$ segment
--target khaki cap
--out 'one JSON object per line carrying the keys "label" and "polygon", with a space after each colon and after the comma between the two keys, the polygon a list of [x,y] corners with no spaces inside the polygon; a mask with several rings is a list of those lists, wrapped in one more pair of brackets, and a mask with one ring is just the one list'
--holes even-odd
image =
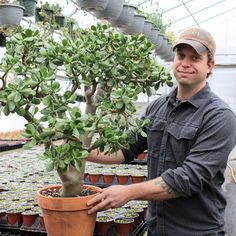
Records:
{"label": "khaki cap", "polygon": [[215,41],[212,36],[209,32],[201,28],[193,27],[195,28],[190,28],[181,33],[178,40],[174,46],[173,47],[173,51],[175,50],[177,46],[181,44],[185,44],[189,45],[195,49],[198,54],[201,54],[207,51],[208,50],[212,55],[213,56],[215,55],[216,45]]}

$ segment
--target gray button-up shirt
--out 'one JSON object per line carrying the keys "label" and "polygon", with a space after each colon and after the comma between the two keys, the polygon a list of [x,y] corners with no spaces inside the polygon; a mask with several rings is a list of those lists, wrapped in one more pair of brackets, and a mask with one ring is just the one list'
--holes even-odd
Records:
{"label": "gray button-up shirt", "polygon": [[130,146],[130,150],[122,150],[125,156],[126,162],[130,162],[140,153],[144,150],[148,149],[148,177],[151,179],[161,176],[166,183],[176,192],[181,196],[177,198],[163,201],[150,201],[147,223],[150,234],[157,236],[198,236],[209,235],[224,230],[224,213],[226,202],[221,186],[224,181],[224,172],[226,167],[228,156],[230,152],[236,144],[236,119],[235,115],[225,103],[211,91],[208,84],[200,91],[190,99],[181,103],[176,102],[176,89],[171,92],[170,95],[159,98],[150,104],[147,109],[144,118],[150,119],[150,124],[146,127],[147,139],[139,135],[135,137],[136,142]]}

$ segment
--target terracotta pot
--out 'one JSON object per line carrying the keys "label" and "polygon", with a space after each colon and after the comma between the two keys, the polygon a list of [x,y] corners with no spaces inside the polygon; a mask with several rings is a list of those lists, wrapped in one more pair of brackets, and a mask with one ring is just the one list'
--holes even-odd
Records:
{"label": "terracotta pot", "polygon": [[130,218],[134,219],[134,227],[138,226],[140,223],[140,218],[139,214],[135,212],[131,213],[132,212],[126,212],[125,214],[124,212],[124,217]]}
{"label": "terracotta pot", "polygon": [[144,152],[138,155],[137,159],[140,160],[145,160],[146,154],[147,156],[147,151],[144,151]]}
{"label": "terracotta pot", "polygon": [[139,216],[141,222],[143,220],[145,219],[145,213],[144,208],[140,207],[141,208],[134,208],[134,211],[139,214],[140,218]]}
{"label": "terracotta pot", "polygon": [[117,175],[117,180],[119,184],[123,185],[127,184],[129,179],[129,175]]}
{"label": "terracotta pot", "polygon": [[[47,233],[48,236],[69,236],[76,235],[91,236],[93,235],[96,221],[96,213],[89,216],[87,212],[89,208],[86,204],[94,195],[85,196],[83,197],[65,198],[57,197],[53,198],[51,197],[47,197],[41,194],[44,191],[48,189],[60,189],[62,186],[50,186],[45,188],[38,190],[37,195],[38,203],[42,210],[45,224]],[[98,192],[100,191],[100,188],[93,186],[84,185],[84,187]]]}
{"label": "terracotta pot", "polygon": [[89,179],[91,183],[96,184],[99,180],[101,176],[101,174],[97,173],[89,173]]}
{"label": "terracotta pot", "polygon": [[144,175],[139,175],[141,176],[132,176],[131,179],[132,177],[132,182],[135,183],[139,183],[144,181],[145,177]]}
{"label": "terracotta pot", "polygon": [[22,213],[23,219],[23,226],[30,227],[34,224],[36,220],[39,215],[38,213],[33,212],[29,214],[30,213],[24,212]]}
{"label": "terracotta pot", "polygon": [[[124,218],[118,218],[114,220],[115,224],[115,227],[117,232],[119,236],[124,236],[128,235],[133,231],[134,223],[134,219]],[[128,221],[125,223],[120,222],[120,220],[124,220],[124,219]]]}
{"label": "terracotta pot", "polygon": [[111,173],[104,173],[103,175],[103,179],[104,183],[108,184],[112,184],[113,180],[114,180],[115,174]]}
{"label": "terracotta pot", "polygon": [[2,219],[6,214],[6,211],[5,210],[1,210],[0,213],[0,223]]}
{"label": "terracotta pot", "polygon": [[98,217],[96,221],[96,223],[95,230],[96,234],[101,235],[106,235],[110,228],[113,224],[114,223],[113,219],[108,217],[108,219],[104,220],[99,217]]}
{"label": "terracotta pot", "polygon": [[7,212],[7,220],[8,224],[13,225],[17,224],[20,225],[22,224],[23,220],[23,218],[21,212]]}

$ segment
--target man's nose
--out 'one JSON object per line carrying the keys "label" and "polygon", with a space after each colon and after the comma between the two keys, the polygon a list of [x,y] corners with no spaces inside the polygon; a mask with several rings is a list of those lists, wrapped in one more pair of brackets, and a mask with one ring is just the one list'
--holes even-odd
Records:
{"label": "man's nose", "polygon": [[190,66],[191,62],[187,57],[186,57],[182,59],[182,64],[181,62],[182,66],[186,67]]}

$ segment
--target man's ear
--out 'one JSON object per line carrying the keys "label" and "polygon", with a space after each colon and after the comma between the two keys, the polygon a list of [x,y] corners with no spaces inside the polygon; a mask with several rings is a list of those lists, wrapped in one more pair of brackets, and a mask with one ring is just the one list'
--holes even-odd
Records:
{"label": "man's ear", "polygon": [[210,59],[212,60],[208,61],[207,65],[208,63],[208,71],[209,69],[208,73],[211,73],[215,65],[215,60],[214,59]]}

